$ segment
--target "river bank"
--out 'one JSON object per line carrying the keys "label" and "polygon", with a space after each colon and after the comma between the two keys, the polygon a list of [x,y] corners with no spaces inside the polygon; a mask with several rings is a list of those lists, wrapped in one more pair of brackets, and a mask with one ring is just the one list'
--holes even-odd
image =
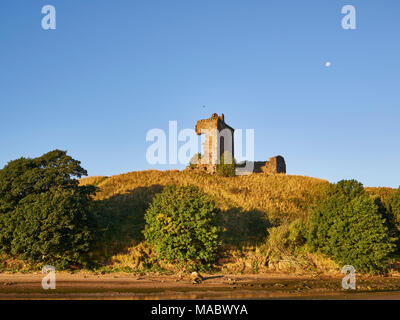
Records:
{"label": "river bank", "polygon": [[163,299],[400,299],[400,277],[392,276],[358,276],[356,290],[342,290],[342,276],[304,275],[275,274],[237,275],[215,274],[204,275],[203,281],[198,284],[193,284],[190,275],[159,275],[155,274],[139,276],[126,273],[95,274],[82,272],[73,274],[65,272],[56,273],[56,289],[44,290],[41,283],[44,275],[37,273],[24,274],[14,273],[0,273],[0,299],[133,299],[138,300]]}

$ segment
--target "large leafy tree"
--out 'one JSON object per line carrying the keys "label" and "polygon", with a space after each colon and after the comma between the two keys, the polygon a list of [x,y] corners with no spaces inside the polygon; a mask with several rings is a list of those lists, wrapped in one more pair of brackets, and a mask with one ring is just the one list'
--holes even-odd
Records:
{"label": "large leafy tree", "polygon": [[88,174],[77,161],[67,155],[65,151],[55,150],[36,158],[22,158],[9,162],[0,172],[0,251],[10,256],[17,257],[28,262],[52,264],[60,268],[64,268],[74,265],[82,265],[86,263],[92,239],[90,228],[91,220],[90,216],[91,196],[95,191],[93,186],[79,186],[78,178]]}
{"label": "large leafy tree", "polygon": [[347,265],[353,265],[359,272],[376,272],[385,268],[388,260],[395,247],[394,240],[390,236],[383,216],[375,202],[364,189],[362,184],[354,180],[344,180],[326,187],[324,194],[312,210],[310,221],[310,233],[308,241],[311,249],[325,254],[342,266]]}

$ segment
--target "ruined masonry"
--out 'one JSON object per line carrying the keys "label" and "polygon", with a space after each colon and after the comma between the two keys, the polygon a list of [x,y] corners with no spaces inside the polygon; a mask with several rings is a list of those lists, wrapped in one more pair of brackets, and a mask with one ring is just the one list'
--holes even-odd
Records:
{"label": "ruined masonry", "polygon": [[[195,130],[197,135],[205,134],[205,140],[203,144],[204,153],[197,163],[196,169],[213,174],[216,172],[216,169],[222,155],[225,157],[225,163],[229,163],[230,159],[234,159],[234,130],[232,127],[225,123],[224,114],[219,115],[215,113],[208,119],[204,119],[197,121]],[[269,161],[258,161],[254,162],[254,168],[253,173],[275,174],[280,173],[286,174],[286,166],[284,158],[280,155],[275,157],[270,158]]]}
{"label": "ruined masonry", "polygon": [[265,173],[267,174],[286,173],[286,166],[284,158],[282,156],[278,155],[278,156],[269,158],[269,161],[265,162],[260,161],[254,162],[254,173]]}
{"label": "ruined masonry", "polygon": [[221,157],[227,150],[233,159],[234,155],[234,129],[225,123],[224,114],[219,116],[215,113],[208,119],[204,119],[197,122],[195,130],[197,135],[205,134],[205,139],[203,146],[204,154],[197,164],[198,169],[211,173],[215,173],[217,165]]}

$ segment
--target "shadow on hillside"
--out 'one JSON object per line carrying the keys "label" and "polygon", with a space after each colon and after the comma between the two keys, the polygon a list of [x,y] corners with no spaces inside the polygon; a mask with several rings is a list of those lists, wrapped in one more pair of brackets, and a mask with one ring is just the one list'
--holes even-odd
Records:
{"label": "shadow on hillside", "polygon": [[96,205],[95,212],[96,216],[97,244],[95,251],[98,256],[107,258],[118,253],[126,252],[129,247],[143,240],[144,238],[142,231],[145,225],[144,213],[151,203],[155,195],[161,192],[164,188],[160,185],[153,185],[149,187],[139,187],[129,191],[124,194],[118,194],[106,199],[96,201]]}
{"label": "shadow on hillside", "polygon": [[244,211],[240,208],[232,208],[222,213],[223,241],[224,245],[232,247],[251,246],[257,245],[267,237],[268,233],[267,229],[272,226],[270,222],[263,212],[256,210]]}
{"label": "shadow on hillside", "polygon": [[[118,194],[103,200],[99,200],[95,202],[95,220],[94,227],[96,234],[96,245],[94,251],[94,256],[101,260],[108,260],[110,257],[120,253],[126,253],[129,248],[138,243],[144,240],[143,232],[145,225],[144,215],[156,194],[162,192],[164,186],[158,185],[153,185],[149,187],[138,187],[124,194]],[[232,247],[239,247],[245,245],[255,245],[264,240],[267,235],[267,229],[270,225],[269,221],[262,212],[256,210],[248,211],[244,211],[239,208],[233,208],[221,212],[221,222],[223,230],[223,244]]]}

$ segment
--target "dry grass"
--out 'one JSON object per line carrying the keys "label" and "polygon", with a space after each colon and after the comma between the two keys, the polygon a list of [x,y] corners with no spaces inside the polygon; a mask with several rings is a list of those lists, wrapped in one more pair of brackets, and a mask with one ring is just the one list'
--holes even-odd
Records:
{"label": "dry grass", "polygon": [[266,250],[265,246],[254,246],[250,247],[245,247],[238,249],[232,249],[225,252],[225,257],[219,260],[216,266],[218,268],[219,266],[223,273],[238,274],[255,274],[260,272],[264,273],[269,271],[268,264],[268,259]]}
{"label": "dry grass", "polygon": [[93,185],[97,186],[98,185],[102,182],[103,182],[108,178],[104,176],[90,176],[92,177],[87,177],[80,179],[80,185]]}
{"label": "dry grass", "polygon": [[365,188],[367,192],[371,194],[371,196],[376,197],[380,197],[383,202],[392,196],[397,190],[398,189],[395,189],[387,187],[367,187],[369,188]]}
{"label": "dry grass", "polygon": [[[117,220],[120,225],[115,228],[121,235],[115,246],[121,248],[121,244],[124,249],[108,254],[109,262],[112,267],[118,268],[143,269],[149,262],[157,264],[154,259],[154,253],[147,246],[140,243],[141,239],[132,235],[139,234],[142,227],[144,211],[154,195],[167,185],[195,185],[214,198],[217,205],[222,211],[228,221],[227,225],[235,229],[229,236],[235,238],[243,237],[249,240],[249,236],[253,231],[253,225],[258,223],[258,215],[264,216],[269,221],[278,224],[300,218],[305,218],[319,193],[323,184],[328,184],[327,180],[295,175],[276,175],[254,174],[246,176],[226,177],[220,177],[189,170],[180,171],[176,170],[165,171],[147,170],[106,177],[97,176],[81,179],[81,185],[92,184],[98,186],[98,191],[94,199],[104,203],[112,220]],[[232,242],[225,242],[226,248],[224,255],[215,268],[228,273],[253,273],[271,271],[301,272],[305,270],[329,273],[337,269],[332,261],[316,254],[312,255],[306,254],[297,256],[287,255],[277,261],[268,261],[266,242],[260,243],[254,242],[233,245]],[[389,196],[394,190],[389,188],[366,188],[371,195],[385,197]],[[160,266],[164,269],[176,271],[176,266]],[[130,234],[126,231],[134,228],[139,229]],[[103,247],[107,251],[107,244]]]}
{"label": "dry grass", "polygon": [[91,184],[96,183],[100,189],[96,196],[96,200],[103,200],[119,194],[125,194],[142,187],[150,187],[156,185],[164,186],[172,184],[181,185],[194,184],[215,198],[218,206],[223,210],[227,210],[233,207],[239,207],[245,210],[258,210],[270,214],[277,213],[292,216],[302,215],[307,211],[319,189],[320,185],[328,182],[320,179],[293,175],[271,175],[257,174],[225,178],[189,171],[180,171],[176,170],[166,171],[147,170],[113,176],[101,181],[105,177],[91,177],[80,180],[82,184]]}
{"label": "dry grass", "polygon": [[[154,195],[167,185],[195,185],[214,198],[223,215],[226,227],[225,240],[227,258],[225,272],[242,273],[266,271],[266,257],[258,246],[265,236],[265,223],[279,223],[284,220],[292,220],[306,215],[316,196],[322,184],[329,183],[324,180],[302,176],[253,174],[254,175],[231,177],[219,177],[194,171],[180,171],[176,170],[164,171],[148,170],[107,177],[89,177],[81,180],[82,185],[94,184],[99,188],[95,199],[104,205],[108,221],[116,221],[115,226],[110,229],[110,238],[113,242],[101,244],[100,254],[108,257],[108,263],[117,268],[143,269],[143,261],[148,261],[152,255],[148,254],[140,244],[140,238],[144,212]],[[163,269],[171,269],[164,265]]]}

